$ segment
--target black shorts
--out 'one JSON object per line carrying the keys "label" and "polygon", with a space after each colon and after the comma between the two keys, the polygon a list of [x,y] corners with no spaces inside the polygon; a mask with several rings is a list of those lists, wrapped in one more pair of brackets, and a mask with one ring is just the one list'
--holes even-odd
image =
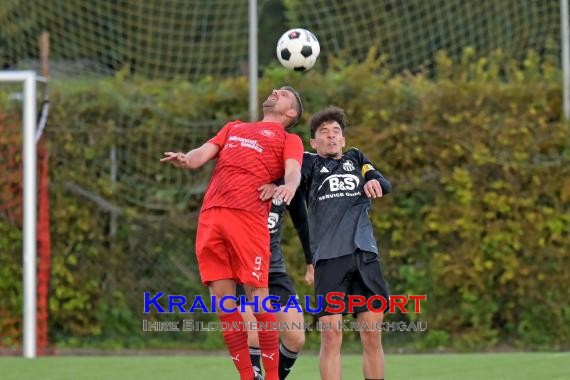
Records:
{"label": "black shorts", "polygon": [[[269,287],[269,294],[275,296],[279,297],[279,301],[273,301],[272,304],[281,305],[282,308],[286,306],[291,296],[295,297],[298,301],[298,297],[291,280],[287,273],[281,272],[270,272],[268,281]],[[246,296],[243,286],[237,283],[236,288],[236,295],[238,298],[237,304],[240,305],[239,297],[242,295]]]}
{"label": "black shorts", "polygon": [[[352,254],[330,259],[319,260],[316,265],[315,270],[315,288],[316,296],[322,296],[322,307],[317,317],[338,314],[348,314],[348,295],[356,295],[363,296],[367,299],[375,295],[383,296],[386,300],[386,310],[389,310],[389,290],[383,276],[378,255],[372,252],[358,250]],[[325,310],[330,304],[332,308],[339,309],[338,304],[334,305],[326,302],[326,295],[331,292],[339,292],[345,294],[344,300],[345,308],[336,312],[328,312]],[[362,306],[355,306],[352,313],[355,315],[361,312],[369,311],[366,304]],[[382,300],[374,300],[371,308],[378,309],[382,308]]]}

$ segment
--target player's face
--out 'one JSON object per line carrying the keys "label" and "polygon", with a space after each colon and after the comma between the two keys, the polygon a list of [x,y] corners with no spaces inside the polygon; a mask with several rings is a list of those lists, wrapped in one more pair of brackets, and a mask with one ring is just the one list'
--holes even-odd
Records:
{"label": "player's face", "polygon": [[288,116],[292,119],[295,118],[297,113],[295,109],[296,104],[296,100],[294,94],[287,90],[281,89],[275,89],[266,99],[263,104],[264,113],[268,111],[284,116]]}
{"label": "player's face", "polygon": [[315,137],[310,140],[311,147],[316,150],[318,155],[324,157],[340,159],[342,156],[342,151],[345,146],[345,139],[343,135],[343,132],[340,126],[336,121],[322,123],[315,132]]}

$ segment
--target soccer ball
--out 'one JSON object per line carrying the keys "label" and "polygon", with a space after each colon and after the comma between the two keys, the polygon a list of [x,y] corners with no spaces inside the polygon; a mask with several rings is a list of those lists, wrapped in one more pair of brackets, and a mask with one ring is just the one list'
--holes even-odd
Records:
{"label": "soccer ball", "polygon": [[320,46],[318,41],[314,34],[306,29],[297,28],[289,30],[282,35],[278,41],[276,51],[278,59],[283,66],[288,69],[298,71],[305,71],[311,69],[315,63],[320,52]]}

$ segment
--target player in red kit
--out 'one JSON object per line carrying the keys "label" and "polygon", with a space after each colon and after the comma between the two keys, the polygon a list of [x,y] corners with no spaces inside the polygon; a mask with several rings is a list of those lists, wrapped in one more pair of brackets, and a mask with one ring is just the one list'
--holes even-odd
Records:
{"label": "player in red kit", "polygon": [[[273,197],[289,204],[300,182],[303,146],[299,137],[286,131],[298,121],[302,114],[301,98],[293,88],[286,86],[272,92],[263,103],[263,119],[259,122],[246,123],[238,121],[230,122],[214,137],[200,147],[187,153],[166,152],[162,161],[171,163],[178,167],[192,169],[200,167],[208,161],[217,158],[217,163],[206,192],[199,218],[196,246],[196,252],[202,281],[219,300],[225,296],[236,294],[236,282],[244,285],[247,296],[251,302],[256,295],[261,300],[268,295],[268,281],[270,254],[269,233],[267,223],[271,202],[260,200],[260,187],[284,177],[284,184],[278,187]],[[252,380],[255,376],[249,355],[246,330],[241,327],[239,331],[231,330],[223,331],[225,343],[242,380]],[[279,332],[259,328],[259,341],[267,380],[278,380]],[[244,324],[240,312],[226,313],[218,309],[218,316],[222,322]],[[274,313],[264,313],[261,307],[255,316],[259,323],[277,322]],[[225,310],[236,308],[236,303],[228,298],[224,303]]]}

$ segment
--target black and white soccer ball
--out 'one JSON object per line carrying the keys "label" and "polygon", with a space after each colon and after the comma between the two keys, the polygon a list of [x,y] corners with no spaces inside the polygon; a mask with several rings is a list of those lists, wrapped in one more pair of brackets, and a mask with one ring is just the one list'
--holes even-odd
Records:
{"label": "black and white soccer ball", "polygon": [[276,51],[278,59],[283,66],[288,69],[298,71],[307,71],[313,67],[320,53],[320,46],[318,41],[314,34],[306,29],[297,28],[289,30],[282,35],[278,41]]}

